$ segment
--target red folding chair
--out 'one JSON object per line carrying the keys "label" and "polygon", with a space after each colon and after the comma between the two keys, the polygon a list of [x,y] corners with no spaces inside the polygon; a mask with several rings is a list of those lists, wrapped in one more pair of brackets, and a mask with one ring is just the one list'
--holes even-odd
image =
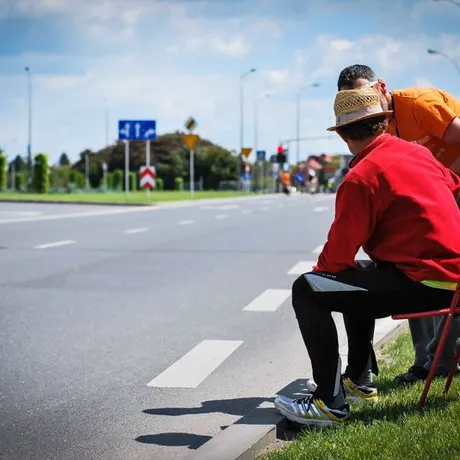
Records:
{"label": "red folding chair", "polygon": [[[392,318],[396,320],[421,318],[439,316],[447,316],[445,324],[438,344],[436,350],[423,391],[417,406],[417,410],[422,410],[433,380],[450,328],[455,315],[460,315],[460,281],[457,285],[455,288],[454,295],[450,307],[438,310],[417,313],[393,315]],[[447,395],[451,385],[452,380],[456,372],[458,364],[460,361],[460,342],[457,338],[456,344],[457,348],[455,358],[447,378],[443,394]]]}

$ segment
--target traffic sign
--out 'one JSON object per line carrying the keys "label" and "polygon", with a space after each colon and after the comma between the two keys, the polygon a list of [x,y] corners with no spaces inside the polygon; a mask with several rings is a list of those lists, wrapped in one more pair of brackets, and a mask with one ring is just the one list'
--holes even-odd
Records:
{"label": "traffic sign", "polygon": [[250,154],[252,150],[252,148],[244,148],[244,146],[241,150],[242,155],[244,155],[247,159]]}
{"label": "traffic sign", "polygon": [[155,167],[153,166],[142,166],[140,169],[140,187],[144,189],[151,189],[155,188],[155,180],[156,176]]}
{"label": "traffic sign", "polygon": [[184,134],[184,139],[186,144],[190,150],[193,150],[198,139],[198,135],[196,134]]}
{"label": "traffic sign", "polygon": [[186,121],[185,123],[185,127],[187,130],[192,131],[197,127],[197,123],[195,119],[193,117],[189,117]]}
{"label": "traffic sign", "polygon": [[131,140],[152,140],[156,139],[156,120],[118,120],[118,139],[130,141]]}
{"label": "traffic sign", "polygon": [[266,157],[266,151],[257,151],[257,161],[264,162]]}

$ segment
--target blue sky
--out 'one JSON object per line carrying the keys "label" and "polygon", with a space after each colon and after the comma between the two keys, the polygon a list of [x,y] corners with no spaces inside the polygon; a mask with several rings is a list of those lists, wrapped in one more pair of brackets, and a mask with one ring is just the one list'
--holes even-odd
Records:
{"label": "blue sky", "polygon": [[[273,152],[279,140],[296,137],[296,95],[300,87],[319,82],[321,86],[302,91],[301,137],[330,136],[325,129],[333,123],[333,104],[338,73],[347,65],[361,63],[372,66],[391,88],[425,85],[438,86],[460,97],[460,74],[446,58],[426,54],[426,48],[438,49],[460,62],[460,8],[447,1],[421,0],[310,0],[164,0],[0,0],[0,77],[2,92],[0,115],[0,146],[12,157],[27,152],[27,82],[24,67],[30,66],[33,79],[33,152],[47,152],[54,162],[63,150],[74,160],[85,147],[96,150],[105,145],[105,106],[109,110],[109,140],[117,138],[117,119],[156,119],[159,134],[181,129],[186,118],[192,114],[198,121],[197,134],[230,149],[238,149],[240,134],[239,98],[239,76],[253,66],[258,70],[245,79],[245,103],[244,144],[254,147],[254,105],[258,104],[258,148]],[[313,153],[346,151],[346,147],[337,137],[301,142],[301,157]],[[291,153],[295,156],[296,147],[291,143]]]}

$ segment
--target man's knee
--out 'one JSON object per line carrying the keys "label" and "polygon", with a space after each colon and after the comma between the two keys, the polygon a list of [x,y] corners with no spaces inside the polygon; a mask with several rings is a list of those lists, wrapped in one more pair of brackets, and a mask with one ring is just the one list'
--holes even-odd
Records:
{"label": "man's knee", "polygon": [[292,286],[292,303],[295,311],[298,313],[298,309],[301,305],[304,307],[308,305],[312,290],[309,284],[304,275],[299,276],[294,282]]}

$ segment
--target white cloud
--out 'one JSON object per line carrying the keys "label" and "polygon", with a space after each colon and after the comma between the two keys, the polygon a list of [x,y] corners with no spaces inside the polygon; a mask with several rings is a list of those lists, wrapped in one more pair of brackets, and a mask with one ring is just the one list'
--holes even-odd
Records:
{"label": "white cloud", "polygon": [[220,53],[235,57],[247,54],[250,48],[249,42],[245,38],[240,36],[241,37],[235,37],[227,41],[221,38],[217,37],[213,38],[211,42],[213,49]]}
{"label": "white cloud", "polygon": [[333,49],[338,50],[340,51],[345,50],[352,48],[353,44],[354,43],[348,40],[331,40],[330,44]]}
{"label": "white cloud", "polygon": [[415,85],[421,87],[431,87],[435,86],[430,80],[424,77],[419,77],[415,79]]}
{"label": "white cloud", "polygon": [[285,83],[289,75],[289,70],[287,69],[275,69],[277,70],[272,70],[268,71],[268,78],[270,83],[275,85]]}

